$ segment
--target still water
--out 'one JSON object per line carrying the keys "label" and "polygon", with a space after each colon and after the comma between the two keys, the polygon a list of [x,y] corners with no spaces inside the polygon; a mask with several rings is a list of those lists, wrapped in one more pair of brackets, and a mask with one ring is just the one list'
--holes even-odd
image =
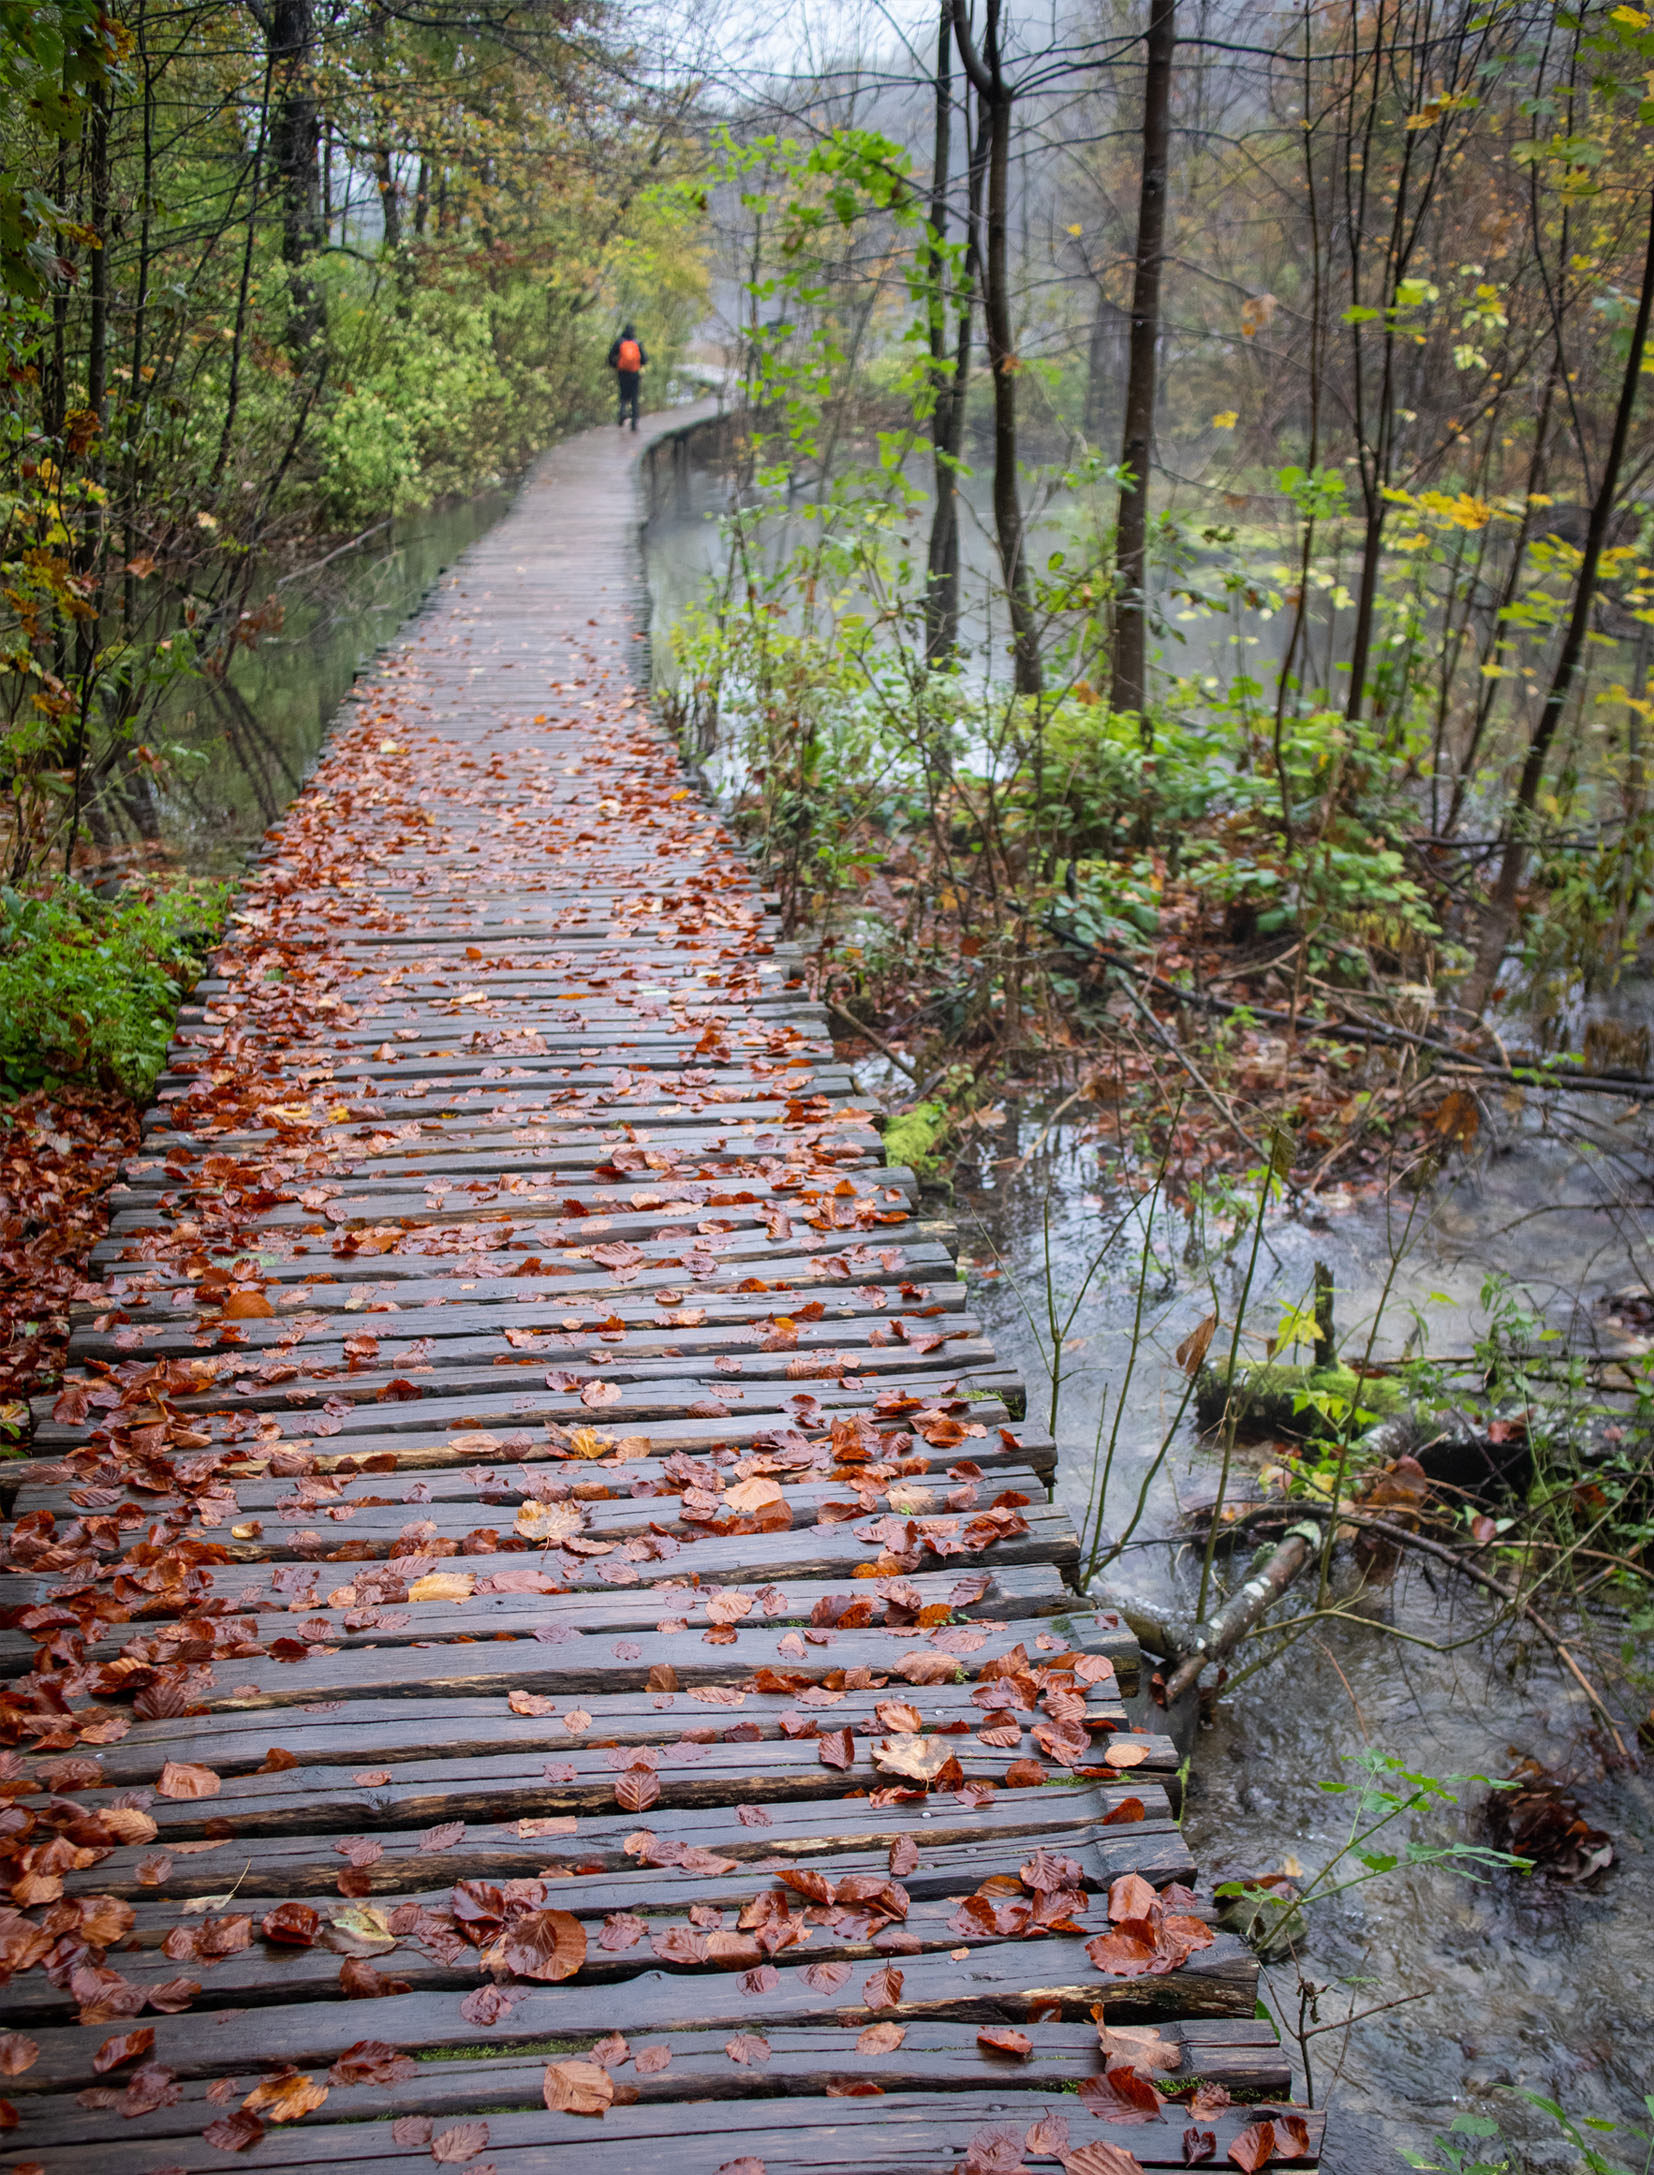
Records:
{"label": "still water", "polygon": [[224,684],[198,678],[183,686],[150,734],[170,750],[163,784],[101,810],[109,830],[107,861],[114,868],[162,862],[196,875],[222,877],[238,875],[259,838],[301,788],[330,721],[357,675],[401,627],[448,565],[500,518],[513,494],[502,486],[393,523],[384,534],[311,570],[273,580],[269,594],[279,606],[279,628],[262,634],[254,647],[238,649]]}

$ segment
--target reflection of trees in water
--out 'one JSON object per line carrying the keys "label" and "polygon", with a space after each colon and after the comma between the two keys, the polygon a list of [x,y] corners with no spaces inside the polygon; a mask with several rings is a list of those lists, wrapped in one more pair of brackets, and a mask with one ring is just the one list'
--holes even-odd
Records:
{"label": "reflection of trees in water", "polygon": [[298,594],[288,597],[286,626],[235,656],[223,677],[204,675],[181,682],[151,728],[151,743],[181,751],[159,775],[141,754],[124,749],[106,771],[89,825],[105,850],[140,849],[197,868],[235,866],[299,791],[330,719],[361,669],[418,608],[422,597],[462,551],[489,528],[509,504],[509,493],[496,490],[439,510],[371,559],[340,567],[337,554],[303,573]]}

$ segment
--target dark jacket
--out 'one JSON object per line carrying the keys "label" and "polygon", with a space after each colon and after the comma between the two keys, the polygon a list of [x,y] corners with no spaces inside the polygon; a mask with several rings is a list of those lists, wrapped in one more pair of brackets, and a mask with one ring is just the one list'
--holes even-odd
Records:
{"label": "dark jacket", "polygon": [[[619,353],[624,335],[617,337],[610,349],[607,360],[608,367],[615,370],[619,369]],[[640,368],[648,365],[647,352],[641,340],[634,337],[639,350]]]}

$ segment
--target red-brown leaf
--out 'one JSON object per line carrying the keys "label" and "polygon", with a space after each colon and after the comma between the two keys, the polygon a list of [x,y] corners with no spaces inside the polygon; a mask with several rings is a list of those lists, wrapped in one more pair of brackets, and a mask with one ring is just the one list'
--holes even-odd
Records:
{"label": "red-brown leaf", "polygon": [[564,2061],[548,2066],[543,2081],[544,2103],[551,2111],[602,2118],[613,2101],[615,2092],[614,2081],[607,2069],[592,2061]]}

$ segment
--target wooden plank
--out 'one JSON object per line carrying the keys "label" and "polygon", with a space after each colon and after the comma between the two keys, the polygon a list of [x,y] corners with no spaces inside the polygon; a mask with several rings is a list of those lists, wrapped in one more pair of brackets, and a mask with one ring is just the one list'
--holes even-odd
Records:
{"label": "wooden plank", "polygon": [[[611,2108],[601,2122],[539,2110],[491,2113],[486,2121],[489,2163],[504,2175],[582,2168],[649,2175],[715,2175],[749,2157],[772,2175],[927,2175],[954,2175],[978,2132],[1004,2125],[1022,2135],[1042,2118],[1066,2121],[1075,2141],[1117,2142],[1124,2134],[1086,2117],[1072,2094],[1025,2091],[998,2079],[980,2092],[888,2092],[873,2098],[764,2097],[683,2102],[653,2098]],[[430,2175],[430,2147],[397,2143],[389,2122],[313,2123],[267,2132],[252,2164],[280,2169],[371,2168],[378,2175]],[[1181,2169],[1184,2120],[1174,2103],[1157,2123],[1132,2126],[1128,2148],[1146,2169]],[[124,2142],[71,2146],[53,2161],[67,2175],[133,2175]],[[224,2156],[195,2138],[168,2140],[171,2163],[187,2172],[225,2166]],[[1231,2109],[1210,2122],[1219,2167],[1251,2114]],[[1322,2114],[1303,2112],[1310,2148],[1297,2166],[1314,2165],[1325,2128]],[[1027,2164],[1056,2168],[1055,2155],[1034,2153]]]}
{"label": "wooden plank", "polygon": [[[919,1804],[872,1805],[866,1797],[773,1802],[766,1826],[743,1823],[736,1805],[673,1808],[668,1829],[673,1843],[712,1852],[716,1858],[754,1867],[775,1859],[804,1863],[847,1850],[887,1853],[892,1838],[907,1834],[923,1847],[990,1839],[1004,1863],[1007,1850],[1024,1854],[1044,1838],[1068,1834],[1087,1821],[1112,1836],[1107,1817],[1136,1802],[1149,1820],[1169,1820],[1169,1804],[1157,1785],[1075,1783],[1050,1787],[1000,1790],[987,1806],[963,1804],[951,1794]],[[507,1822],[474,1822],[441,1854],[443,1880],[537,1878],[549,1867],[620,1872],[634,1861],[625,1844],[651,1822],[610,1809],[548,1834],[534,1830],[535,1814]],[[173,1859],[168,1895],[222,1893],[227,1866],[256,1894],[336,1896],[344,1863],[335,1832],[227,1838],[210,1852]],[[391,1895],[427,1883],[431,1865],[423,1828],[393,1829],[367,1822],[383,1850],[364,1869],[368,1893]],[[71,1870],[63,1876],[66,1893],[141,1896],[152,1844],[117,1846],[93,1868]]]}
{"label": "wooden plank", "polygon": [[[1097,2038],[1092,2026],[1035,2022],[1024,2027],[1033,2049],[1025,2060],[1009,2061],[978,2044],[975,2025],[919,2021],[908,2026],[900,2048],[884,2055],[861,2054],[843,2026],[807,2026],[769,2031],[767,2056],[736,2063],[727,2051],[729,2038],[717,2032],[677,2032],[660,2042],[670,2049],[670,2064],[640,2074],[632,2064],[616,2074],[645,2103],[817,2095],[852,2081],[890,2092],[1049,2092],[1102,2068]],[[387,2113],[428,2115],[445,2122],[461,2116],[540,2104],[548,2055],[423,2059],[392,2087],[332,2085],[326,2108],[329,2123],[384,2119]],[[1158,2027],[1182,2058],[1172,2080],[1181,2088],[1194,2079],[1222,2084],[1235,2097],[1281,2096],[1290,2090],[1290,2068],[1269,2027],[1231,2020],[1178,2019]],[[25,2120],[60,2146],[111,2140],[135,2143],[197,2134],[222,2111],[223,2101],[208,2100],[209,2079],[187,2078],[174,2105],[134,2119],[111,2107],[83,2107],[77,2094],[43,2094],[25,2106]],[[590,2053],[585,2043],[571,2043],[567,2053],[577,2059]]]}

